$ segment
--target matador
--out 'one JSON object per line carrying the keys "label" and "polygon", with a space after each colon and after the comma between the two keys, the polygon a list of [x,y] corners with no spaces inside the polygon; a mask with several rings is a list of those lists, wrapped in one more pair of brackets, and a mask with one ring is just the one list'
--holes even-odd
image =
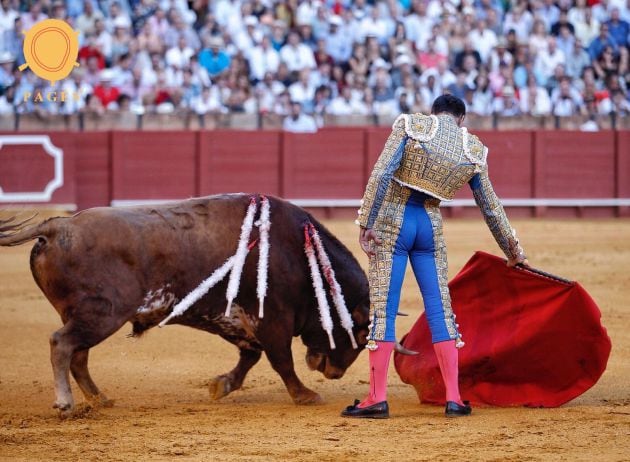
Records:
{"label": "matador", "polygon": [[464,344],[452,307],[448,286],[447,254],[442,229],[442,219],[439,206],[441,201],[450,201],[464,184],[468,183],[487,224],[497,243],[508,259],[508,265],[527,264],[523,250],[488,177],[487,150],[477,136],[470,134],[462,125],[465,115],[465,105],[460,99],[450,95],[442,95],[434,101],[430,116],[417,113],[398,117],[370,176],[358,214],[361,247],[369,255],[370,314],[371,322],[368,340],[370,371],[370,391],[367,397],[342,411],[344,417],[386,418],[390,415],[387,398],[387,373],[392,350],[396,342],[395,323],[406,266],[409,259],[422,295],[426,315],[446,391],[446,417],[469,415],[472,407],[461,399],[458,382],[458,351]]}

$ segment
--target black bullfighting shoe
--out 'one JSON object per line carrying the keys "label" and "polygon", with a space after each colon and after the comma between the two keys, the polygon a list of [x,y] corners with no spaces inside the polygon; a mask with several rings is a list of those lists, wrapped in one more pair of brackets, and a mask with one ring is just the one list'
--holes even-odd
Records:
{"label": "black bullfighting shoe", "polygon": [[387,401],[383,401],[366,407],[361,408],[357,407],[360,402],[359,400],[355,400],[354,405],[349,406],[341,412],[341,416],[345,417],[360,418],[367,418],[382,419],[389,418],[389,410]]}
{"label": "black bullfighting shoe", "polygon": [[453,401],[447,401],[446,405],[445,412],[446,417],[456,417],[467,416],[471,414],[472,410],[471,406],[469,405],[469,401],[463,401],[463,406]]}

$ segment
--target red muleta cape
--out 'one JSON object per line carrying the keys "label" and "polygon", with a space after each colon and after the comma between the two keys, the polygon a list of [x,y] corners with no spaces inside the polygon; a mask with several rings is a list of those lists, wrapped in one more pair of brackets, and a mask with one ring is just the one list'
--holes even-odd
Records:
{"label": "red muleta cape", "polygon": [[[459,380],[462,398],[470,401],[474,405],[545,407],[557,407],[577,397],[593,386],[604,372],[611,349],[611,341],[601,323],[601,313],[594,301],[580,285],[539,271],[522,268],[508,268],[504,259],[478,251],[449,284],[454,312],[466,345],[459,352],[460,375]],[[420,352],[418,356],[395,355],[395,367],[403,381],[414,386],[422,403],[444,403],[445,392],[426,319],[423,313],[402,342],[405,347]]]}

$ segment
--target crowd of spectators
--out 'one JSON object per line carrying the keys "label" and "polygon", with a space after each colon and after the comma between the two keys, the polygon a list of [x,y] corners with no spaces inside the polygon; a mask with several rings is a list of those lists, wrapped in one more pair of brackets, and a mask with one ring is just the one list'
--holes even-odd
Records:
{"label": "crowd of spectators", "polygon": [[[616,114],[622,117],[630,113],[628,56],[629,52],[630,0],[190,0],[106,0],[34,1],[0,0],[0,114],[37,112],[71,114],[81,111],[99,114],[114,111],[171,113],[185,108],[199,115],[238,112],[286,116],[285,127],[315,127],[326,114],[341,116],[356,115],[394,116],[400,112],[428,111],[433,99],[446,91],[463,98],[470,112],[484,116],[551,115],[559,116]],[[80,33],[79,67],[53,89],[66,95],[35,101],[31,95],[50,92],[50,83],[41,81],[29,71],[20,72],[24,31],[44,18],[64,19]]]}

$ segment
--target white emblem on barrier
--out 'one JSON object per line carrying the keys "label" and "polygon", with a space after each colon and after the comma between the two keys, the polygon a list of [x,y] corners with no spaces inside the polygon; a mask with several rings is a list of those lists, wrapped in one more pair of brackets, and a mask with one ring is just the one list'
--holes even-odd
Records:
{"label": "white emblem on barrier", "polygon": [[64,184],[63,171],[63,150],[53,145],[48,135],[0,135],[0,149],[6,145],[41,145],[44,151],[54,159],[54,177],[48,183],[43,191],[9,193],[5,193],[0,184],[0,202],[47,202],[51,200],[53,192]]}

